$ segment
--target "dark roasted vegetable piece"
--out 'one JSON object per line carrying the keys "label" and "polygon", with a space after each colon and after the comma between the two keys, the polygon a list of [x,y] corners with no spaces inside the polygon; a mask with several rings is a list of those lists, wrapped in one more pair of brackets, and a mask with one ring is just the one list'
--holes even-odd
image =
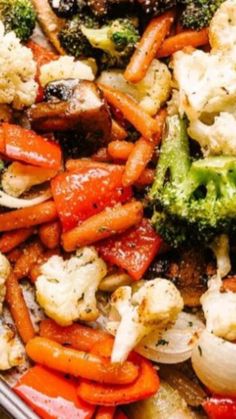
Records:
{"label": "dark roasted vegetable piece", "polygon": [[77,9],[78,9],[77,0],[56,0],[58,1],[53,0],[49,0],[49,3],[54,12],[60,17],[67,18],[71,17],[72,15],[76,13]]}
{"label": "dark roasted vegetable piece", "polygon": [[57,100],[65,101],[69,100],[72,96],[74,90],[78,83],[79,82],[75,79],[69,79],[65,80],[60,80],[54,81],[48,84],[44,90],[44,97],[46,101],[59,101]]}
{"label": "dark roasted vegetable piece", "polygon": [[68,100],[56,100],[55,95],[52,101],[42,102],[32,106],[28,113],[33,129],[43,132],[77,130],[84,134],[87,139],[91,139],[95,141],[107,142],[109,139],[111,131],[111,119],[108,107],[104,100],[101,92],[97,86],[92,82],[83,80],[84,81],[77,81],[77,84],[73,87],[71,97],[70,94]]}
{"label": "dark roasted vegetable piece", "polygon": [[183,27],[190,29],[200,29],[208,26],[214,14],[224,0],[178,0],[184,5],[184,9],[181,15],[180,21]]}
{"label": "dark roasted vegetable piece", "polygon": [[178,116],[168,117],[168,132],[166,137],[163,141],[157,168],[157,175],[150,193],[150,198],[155,207],[153,218],[153,222],[160,235],[172,246],[177,246],[182,242],[188,241],[192,242],[197,241],[202,243],[211,241],[215,235],[223,233],[229,234],[236,225],[236,158],[232,156],[209,157],[191,162],[185,124]]}
{"label": "dark roasted vegetable piece", "polygon": [[142,8],[146,14],[153,14],[157,15],[160,14],[176,5],[178,0],[137,0],[137,1],[142,7]]}
{"label": "dark roasted vegetable piece", "polygon": [[34,9],[30,0],[0,0],[0,19],[4,24],[6,32],[14,31],[17,37],[23,41],[27,41],[31,35],[35,26],[36,20],[36,14]]}
{"label": "dark roasted vegetable piece", "polygon": [[82,24],[88,28],[99,28],[99,23],[96,18],[88,14],[79,13],[72,19],[67,21],[65,25],[59,33],[58,38],[62,46],[67,53],[76,57],[85,57],[94,56],[94,50],[85,36],[81,30]]}
{"label": "dark roasted vegetable piece", "polygon": [[106,24],[99,28],[88,28],[85,24],[81,26],[81,31],[91,45],[102,52],[101,59],[102,64],[106,67],[117,67],[124,68],[127,64],[134,50],[135,46],[139,39],[139,33],[137,28],[138,24],[137,19],[127,18],[117,19],[108,21]]}

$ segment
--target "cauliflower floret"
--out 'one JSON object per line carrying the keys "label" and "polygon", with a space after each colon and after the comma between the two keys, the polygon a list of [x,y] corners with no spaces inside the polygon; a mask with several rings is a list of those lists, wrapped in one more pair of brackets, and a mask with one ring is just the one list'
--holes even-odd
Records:
{"label": "cauliflower floret", "polygon": [[236,155],[236,115],[229,113],[225,112],[221,112],[218,116],[215,117],[213,124],[209,125],[204,123],[197,119],[190,122],[188,130],[190,137],[198,141],[205,155],[212,154],[217,155],[223,153],[227,155]]}
{"label": "cauliflower floret", "polygon": [[227,0],[222,4],[215,14],[211,22],[210,27],[209,36],[211,47],[215,50],[219,50],[226,51],[232,49],[236,44],[236,33],[235,29],[236,23],[236,0]]}
{"label": "cauliflower floret", "polygon": [[5,283],[8,276],[9,276],[11,268],[8,260],[1,252],[0,254],[0,314],[2,313],[3,303],[5,297],[6,291]]}
{"label": "cauliflower floret", "polygon": [[32,105],[35,101],[37,94],[38,86],[35,81],[36,69],[36,63],[34,62],[32,53],[30,49],[20,44],[20,41],[12,31],[4,35],[4,27],[1,21],[0,23],[0,104],[11,104],[16,109],[20,109],[26,106]]}
{"label": "cauliflower floret", "polygon": [[24,361],[24,351],[23,347],[12,328],[2,322],[1,321],[0,328],[0,370],[6,370],[19,365]]}
{"label": "cauliflower floret", "polygon": [[[183,308],[183,300],[179,292],[172,282],[165,279],[158,278],[145,282],[132,296],[132,288],[128,286],[120,287],[113,293],[111,301],[112,307],[119,313],[120,319],[117,330],[112,355],[112,362],[124,362],[130,352],[141,340],[141,339],[149,334],[155,329],[163,330],[176,320],[178,314]],[[109,323],[108,328],[109,331]]]}
{"label": "cauliflower floret", "polygon": [[96,251],[93,247],[87,247],[77,250],[76,254],[66,261],[61,256],[52,256],[41,268],[41,275],[37,278],[36,285],[36,297],[38,302],[48,316],[53,319],[59,324],[63,326],[70,325],[76,320],[91,321],[96,320],[99,314],[96,304],[96,299],[95,294],[101,281],[105,276],[107,271],[105,262],[99,257]]}
{"label": "cauliflower floret", "polygon": [[33,186],[38,185],[45,182],[49,180],[56,175],[56,171],[50,169],[46,169],[42,170],[40,167],[32,166],[17,162],[13,162],[4,172],[1,179],[2,185],[3,190],[9,195],[16,197],[20,196],[25,192],[29,190]]}
{"label": "cauliflower floret", "polygon": [[211,244],[210,247],[212,250],[214,252],[217,264],[217,273],[220,278],[224,277],[230,272],[231,268],[230,253],[229,238],[226,234],[222,234],[218,236],[217,236]]}
{"label": "cauliflower floret", "polygon": [[208,331],[215,334],[216,336],[221,337],[227,340],[234,341],[236,340],[236,293],[232,292],[220,292],[220,290],[210,288],[201,298],[202,309],[203,309],[206,320],[206,327]]}
{"label": "cauliflower floret", "polygon": [[115,88],[129,95],[135,99],[145,111],[151,115],[154,115],[160,108],[162,104],[166,102],[169,97],[171,89],[171,75],[167,66],[163,63],[155,59],[150,66],[146,75],[141,82],[135,84],[127,82],[123,76],[123,72],[120,70],[103,71],[98,81],[102,83]]}
{"label": "cauliflower floret", "polygon": [[59,58],[59,59],[43,65],[40,69],[40,82],[43,87],[50,83],[50,82],[62,79],[81,79],[93,81],[95,77],[93,71],[92,66],[88,64],[88,61],[84,62],[80,60],[75,61],[74,57],[68,56],[63,56]]}

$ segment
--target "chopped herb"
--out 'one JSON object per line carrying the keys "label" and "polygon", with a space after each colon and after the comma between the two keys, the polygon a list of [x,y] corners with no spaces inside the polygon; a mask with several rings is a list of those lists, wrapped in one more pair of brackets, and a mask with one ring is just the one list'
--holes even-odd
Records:
{"label": "chopped herb", "polygon": [[202,349],[198,344],[198,350],[201,357],[202,355]]}
{"label": "chopped herb", "polygon": [[189,327],[192,327],[193,326],[193,322],[191,321],[188,322]]}
{"label": "chopped herb", "polygon": [[164,346],[169,344],[169,341],[168,341],[164,339],[160,339],[156,344],[156,346]]}

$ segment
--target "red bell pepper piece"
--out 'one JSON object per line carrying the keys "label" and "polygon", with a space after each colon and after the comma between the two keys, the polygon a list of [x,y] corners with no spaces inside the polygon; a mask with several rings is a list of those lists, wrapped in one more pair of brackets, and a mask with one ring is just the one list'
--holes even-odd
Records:
{"label": "red bell pepper piece", "polygon": [[59,174],[52,180],[51,184],[53,197],[56,204],[57,210],[64,229],[64,231],[70,230],[81,222],[93,215],[100,212],[106,207],[111,207],[118,203],[123,203],[131,198],[132,192],[130,187],[123,188],[122,183],[123,167],[114,165],[102,168],[98,166],[97,168],[82,167],[79,169]]}
{"label": "red bell pepper piece", "polygon": [[203,407],[207,414],[210,419],[236,419],[236,398],[231,398],[218,396],[214,396],[210,398],[203,402]]}
{"label": "red bell pepper piece", "polygon": [[156,233],[147,219],[143,219],[140,224],[132,228],[126,232],[114,237],[105,240],[97,245],[97,249],[101,256],[109,263],[114,264],[127,271],[134,280],[138,280],[142,278],[143,275],[159,250],[162,242],[162,239]]}
{"label": "red bell pepper piece", "polygon": [[78,396],[89,403],[94,404],[108,406],[113,406],[127,404],[148,398],[155,394],[158,391],[160,383],[159,378],[156,371],[150,362],[139,355],[132,353],[129,358],[130,360],[139,365],[140,371],[136,380],[132,383],[124,385],[114,385],[97,383],[82,379],[78,387]]}
{"label": "red bell pepper piece", "polygon": [[81,419],[89,419],[94,415],[95,407],[86,403],[79,398],[76,393],[76,385],[74,381],[65,378],[61,375],[55,372],[50,371],[43,367],[37,365],[27,371],[18,381],[13,388],[16,393],[41,417],[44,419],[63,419],[74,418]]}
{"label": "red bell pepper piece", "polygon": [[52,52],[48,49],[32,41],[28,41],[27,45],[31,50],[33,54],[33,57],[36,62],[37,66],[37,71],[35,79],[39,85],[37,99],[36,97],[36,102],[41,102],[43,99],[44,91],[43,93],[43,88],[40,84],[39,80],[40,70],[41,66],[59,58],[56,54]]}
{"label": "red bell pepper piece", "polygon": [[3,123],[0,128],[0,153],[1,153],[11,159],[22,161],[34,165],[52,169],[59,170],[61,166],[62,160],[61,149],[57,144],[46,140],[45,138],[38,135],[33,131],[25,129],[20,126],[6,123]]}

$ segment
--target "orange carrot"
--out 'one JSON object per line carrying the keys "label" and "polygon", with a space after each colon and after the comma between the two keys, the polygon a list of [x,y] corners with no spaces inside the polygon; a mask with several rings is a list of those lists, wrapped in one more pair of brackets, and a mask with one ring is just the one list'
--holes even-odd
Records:
{"label": "orange carrot", "polygon": [[114,341],[114,339],[112,336],[108,335],[108,336],[102,339],[101,339],[94,344],[90,352],[95,355],[104,357],[109,358],[111,357]]}
{"label": "orange carrot", "polygon": [[116,408],[112,406],[102,406],[100,407],[99,407],[95,417],[95,419],[112,419],[114,418],[115,410]]}
{"label": "orange carrot", "polygon": [[227,291],[236,292],[236,277],[232,276],[234,277],[229,277],[224,280],[223,279],[223,283],[222,287],[224,291]]}
{"label": "orange carrot", "polygon": [[144,186],[151,185],[153,183],[155,174],[155,170],[147,168],[141,174],[135,183],[136,186]]}
{"label": "orange carrot", "polygon": [[[88,159],[69,159],[66,163],[66,169],[70,171],[79,170],[83,168],[87,168],[88,169],[93,168],[97,169],[98,168],[103,168],[105,169],[111,167],[116,167],[117,165],[106,163],[108,162],[96,162],[92,160]],[[122,166],[117,166],[120,167]]]}
{"label": "orange carrot", "polygon": [[16,262],[14,269],[14,273],[18,280],[20,279],[28,276],[31,268],[40,258],[42,258],[43,253],[43,249],[41,244],[38,242],[33,242],[26,246]]}
{"label": "orange carrot", "polygon": [[47,319],[40,322],[40,336],[50,339],[57,342],[57,343],[64,344],[71,346],[72,348],[87,352],[89,352],[97,342],[102,341],[111,335],[99,329],[93,329],[89,327],[82,325],[78,323],[74,323],[73,325],[64,327],[60,326],[51,319]]}
{"label": "orange carrot", "polygon": [[133,201],[123,205],[118,205],[113,208],[108,208],[84,221],[81,225],[67,232],[62,235],[62,242],[63,246],[66,251],[73,251],[78,247],[85,246],[124,231],[132,226],[137,224],[141,221],[143,213],[143,207],[141,203],[137,201]]}
{"label": "orange carrot", "polygon": [[1,214],[0,215],[0,230],[1,232],[13,230],[23,228],[28,228],[40,224],[48,222],[53,221],[57,218],[57,213],[55,203],[52,201],[48,201],[43,203],[29,207],[15,210]]}
{"label": "orange carrot", "polygon": [[102,162],[109,162],[111,160],[106,147],[100,147],[93,155],[92,153],[91,159],[95,161]]}
{"label": "orange carrot", "polygon": [[10,252],[7,254],[8,261],[9,259],[10,263],[16,263],[16,262],[22,254],[23,252],[23,250],[19,248],[15,248],[17,249],[14,249]]}
{"label": "orange carrot", "polygon": [[141,81],[145,76],[152,61],[155,57],[163,42],[165,38],[168,34],[171,26],[174,20],[174,13],[171,11],[169,11],[160,16],[153,18],[148,25],[145,30],[125,71],[124,76],[127,81],[134,83]]}
{"label": "orange carrot", "polygon": [[83,380],[82,379],[78,387],[78,396],[89,403],[93,404],[109,406],[113,406],[130,403],[148,398],[157,392],[160,384],[158,375],[151,363],[147,360],[136,354],[132,354],[132,360],[140,366],[140,372],[138,377],[133,383],[125,385],[109,385],[90,382]]}
{"label": "orange carrot", "polygon": [[19,284],[18,280],[15,274],[12,272],[9,276],[6,282],[6,300],[9,306],[10,311],[18,332],[20,336],[24,343],[26,343],[34,337],[35,333],[28,309],[25,302],[22,291]]}
{"label": "orange carrot", "polygon": [[77,376],[103,383],[123,384],[132,382],[138,377],[138,367],[129,361],[127,361],[121,365],[109,363],[111,362],[105,358],[95,356],[88,353],[65,347],[51,340],[41,337],[35,337],[28,342],[26,346],[26,352],[31,359],[42,365],[77,377]]}
{"label": "orange carrot", "polygon": [[161,138],[166,117],[166,110],[161,110],[156,118],[158,125],[158,133],[156,134],[152,143],[144,138],[142,137],[136,142],[133,149],[130,154],[126,163],[125,170],[122,181],[124,186],[129,186],[136,182],[139,178],[143,172],[145,168],[151,159],[155,149],[155,145],[159,142]]}
{"label": "orange carrot", "polygon": [[115,160],[127,160],[134,147],[134,144],[130,142],[126,141],[113,141],[108,144],[108,154]]}
{"label": "orange carrot", "polygon": [[6,253],[11,251],[16,247],[25,241],[34,233],[34,229],[32,228],[24,228],[26,229],[13,230],[15,231],[8,232],[3,234],[0,239],[0,250],[2,253]]}
{"label": "orange carrot", "polygon": [[127,136],[128,135],[126,131],[117,121],[113,120],[112,121],[112,128],[111,137],[113,141],[119,140],[120,141],[125,140],[125,139]]}
{"label": "orange carrot", "polygon": [[174,36],[170,37],[165,40],[160,48],[157,53],[157,58],[167,57],[180,50],[186,47],[190,46],[196,48],[208,44],[209,41],[208,36],[208,30],[209,29],[205,28],[199,31],[190,30],[182,32]]}
{"label": "orange carrot", "polygon": [[125,119],[129,121],[145,138],[151,139],[152,137],[158,130],[157,122],[146,112],[142,109],[136,101],[129,96],[122,92],[105,85],[99,83],[99,87],[103,92],[106,99],[111,105],[121,111]]}
{"label": "orange carrot", "polygon": [[39,235],[40,239],[45,246],[49,249],[54,249],[59,246],[60,242],[61,229],[60,225],[58,221],[48,223],[44,224],[39,227]]}

